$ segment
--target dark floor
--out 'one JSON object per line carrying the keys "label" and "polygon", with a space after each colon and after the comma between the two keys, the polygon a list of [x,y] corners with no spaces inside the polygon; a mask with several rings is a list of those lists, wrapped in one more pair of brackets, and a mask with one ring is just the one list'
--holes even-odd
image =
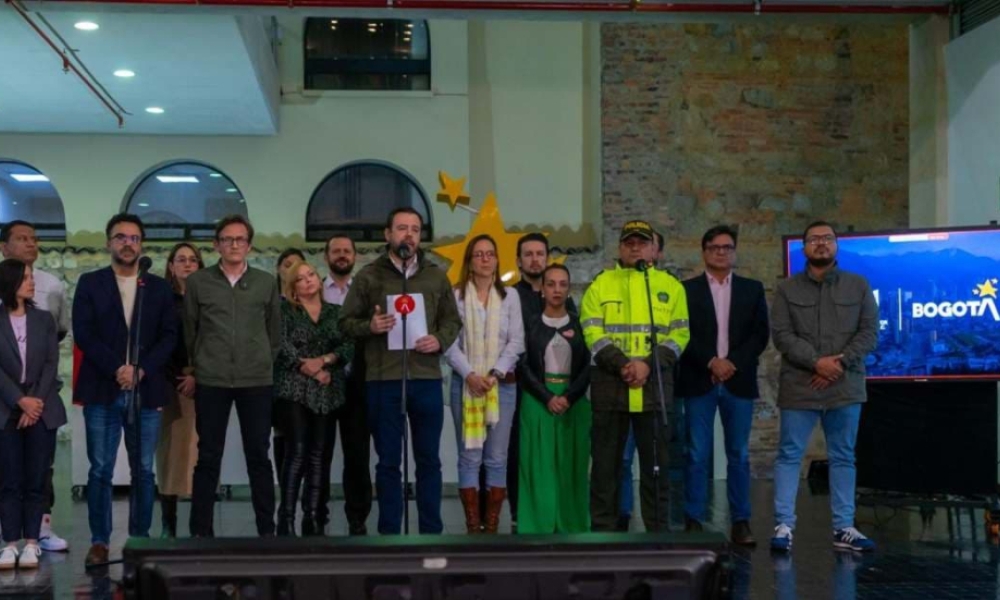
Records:
{"label": "dark floor", "polygon": [[[752,491],[755,513],[752,526],[762,544],[753,551],[735,551],[734,598],[823,600],[872,599],[911,600],[958,599],[1000,599],[1000,548],[984,538],[983,509],[935,509],[922,512],[915,508],[859,508],[858,527],[877,541],[880,549],[870,556],[834,551],[830,542],[829,496],[811,491],[804,481],[800,489],[798,509],[799,521],[792,556],[772,556],[767,547],[772,515],[772,482],[755,480]],[[114,566],[97,577],[87,576],[82,563],[89,544],[86,504],[70,501],[69,444],[60,444],[57,468],[58,499],[54,517],[57,531],[71,542],[70,554],[45,554],[38,573],[0,573],[0,598],[111,598],[122,569]],[[252,510],[243,490],[236,490],[235,499],[217,504],[216,531],[233,537],[253,534]],[[125,542],[124,525],[127,519],[127,500],[123,497],[114,501],[115,531],[111,550],[116,556]],[[445,500],[443,513],[447,533],[462,533],[464,524],[460,503],[454,496]],[[714,492],[714,512],[711,527],[726,530],[725,482],[719,482]],[[335,521],[334,534],[343,535],[346,527],[341,518]],[[188,503],[180,507],[182,524],[187,522]],[[342,515],[342,503],[336,502],[333,508],[335,517]],[[509,531],[509,519],[505,513],[500,531]],[[674,510],[675,529],[680,529],[680,515]],[[155,516],[154,536],[159,534],[159,515]],[[641,522],[635,519],[632,530],[641,530]],[[375,530],[375,515],[369,520],[369,529]],[[411,515],[415,531],[415,509]]]}

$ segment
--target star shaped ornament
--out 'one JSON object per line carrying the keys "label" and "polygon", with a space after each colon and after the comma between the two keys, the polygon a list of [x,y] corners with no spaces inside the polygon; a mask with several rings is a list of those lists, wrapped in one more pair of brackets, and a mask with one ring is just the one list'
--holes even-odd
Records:
{"label": "star shaped ornament", "polygon": [[461,276],[464,256],[467,243],[478,235],[488,234],[496,241],[501,279],[508,285],[515,283],[519,277],[517,266],[517,243],[522,234],[516,233],[508,233],[505,229],[495,196],[491,192],[484,202],[464,239],[456,243],[433,247],[431,251],[451,261],[447,274],[453,285],[458,283]]}
{"label": "star shaped ornament", "polygon": [[998,283],[996,279],[988,279],[982,284],[976,284],[977,289],[973,290],[974,294],[981,298],[990,297],[997,299],[997,293],[998,291],[994,284]]}
{"label": "star shaped ornament", "polygon": [[441,187],[437,194],[437,200],[448,203],[451,209],[454,210],[458,204],[468,205],[470,201],[470,196],[463,191],[466,182],[466,178],[453,179],[448,174],[443,171],[439,171],[439,180]]}

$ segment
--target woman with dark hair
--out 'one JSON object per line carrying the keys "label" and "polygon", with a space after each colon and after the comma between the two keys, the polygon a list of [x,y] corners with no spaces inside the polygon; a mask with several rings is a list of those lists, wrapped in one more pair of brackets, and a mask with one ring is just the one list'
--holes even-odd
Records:
{"label": "woman with dark hair", "polygon": [[523,395],[520,412],[520,439],[518,528],[520,533],[580,533],[589,531],[589,483],[590,439],[592,416],[590,401],[584,397],[589,385],[591,355],[585,343],[580,319],[565,309],[570,287],[569,271],[562,265],[549,265],[542,274],[543,313],[526,324],[526,349],[517,369]]}
{"label": "woman with dark hair", "polygon": [[[461,333],[445,355],[453,371],[451,386],[451,405],[459,451],[459,490],[469,533],[479,533],[481,525],[486,533],[496,533],[506,490],[507,450],[516,404],[516,381],[514,374],[519,354],[524,350],[524,331],[519,295],[507,291],[500,278],[496,243],[489,235],[480,235],[469,241],[465,253],[461,278],[454,291],[463,324]],[[488,495],[485,515],[481,514],[479,499],[479,471],[485,465]]]}
{"label": "woman with dark hair", "polygon": [[320,489],[323,482],[324,454],[334,442],[334,428],[329,426],[331,414],[346,404],[344,368],[354,356],[354,341],[340,331],[338,322],[341,306],[322,301],[322,281],[311,265],[296,259],[285,272],[284,292],[286,300],[282,305],[282,331],[280,349],[274,364],[275,397],[286,416],[286,453],[280,486],[281,498],[278,517],[277,534],[286,536],[295,534],[294,521],[300,489],[304,484],[301,534],[305,536],[321,534],[316,518],[322,496]]}
{"label": "woman with dark hair", "polygon": [[[282,481],[283,471],[286,454],[285,436],[286,432],[286,406],[282,403],[275,403],[272,412],[273,450],[275,470],[278,482]],[[276,264],[276,274],[279,292],[282,296],[282,300],[285,300],[285,275],[292,264],[298,261],[307,262],[302,251],[296,248],[287,248],[279,254]]]}
{"label": "woman with dark hair", "polygon": [[[0,551],[0,570],[37,568],[41,551],[38,542],[45,505],[45,484],[55,447],[57,428],[67,422],[65,408],[58,394],[57,370],[59,357],[57,327],[52,315],[34,307],[34,281],[31,267],[16,259],[0,261],[0,298],[3,308],[0,318],[0,394],[0,524],[5,544]],[[22,538],[26,542],[19,552],[17,545]]]}
{"label": "woman with dark hair", "polygon": [[[175,386],[174,400],[163,409],[161,420],[160,442],[157,448],[157,470],[162,516],[162,537],[176,538],[178,496],[191,496],[193,470],[197,463],[197,442],[194,395],[195,381],[186,346],[182,341],[176,345],[175,350],[166,368],[168,378]],[[205,266],[200,251],[191,243],[183,242],[175,245],[168,255],[165,279],[172,287],[174,294],[174,305],[180,325],[183,320],[183,305],[187,276]],[[179,339],[183,340],[183,329],[179,333]]]}

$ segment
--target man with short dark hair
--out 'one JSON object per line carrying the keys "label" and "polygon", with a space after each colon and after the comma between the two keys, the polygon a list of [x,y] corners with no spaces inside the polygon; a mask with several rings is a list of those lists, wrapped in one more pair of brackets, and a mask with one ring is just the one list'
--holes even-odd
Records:
{"label": "man with short dark hair", "polygon": [[[39,241],[34,227],[31,223],[21,220],[13,220],[4,224],[0,231],[0,250],[4,258],[15,258],[32,267],[35,287],[34,300],[36,307],[51,313],[56,322],[59,341],[66,337],[70,327],[69,319],[70,313],[66,295],[66,287],[61,279],[36,267],[35,264],[39,255]],[[68,551],[68,542],[51,530],[51,514],[55,501],[55,497],[53,485],[54,467],[50,465],[46,483],[46,505],[40,532],[39,545],[42,550],[53,552]]]}
{"label": "man with short dark hair", "polygon": [[838,269],[837,261],[837,236],[833,226],[823,220],[808,225],[803,235],[806,269],[780,282],[776,290],[771,319],[774,344],[782,357],[777,405],[781,411],[779,450],[775,460],[774,491],[775,534],[770,543],[772,550],[790,552],[796,520],[795,505],[802,457],[817,421],[822,425],[827,446],[834,547],[856,551],[873,551],[876,544],[855,528],[855,445],[862,405],[866,401],[865,358],[877,345],[878,308],[870,284],[863,276]]}
{"label": "man with short dark hair", "polygon": [[[363,349],[359,343],[352,360],[346,367],[347,377],[346,395],[347,403],[335,412],[328,421],[329,431],[327,438],[330,442],[323,457],[323,478],[317,524],[321,534],[329,520],[330,471],[336,438],[338,422],[344,463],[342,479],[345,499],[345,510],[349,535],[363,535],[367,533],[366,521],[371,510],[372,501],[371,480],[369,468],[370,452],[370,437],[367,420],[365,388],[365,371]],[[339,234],[331,237],[326,243],[325,258],[330,271],[323,285],[323,301],[342,306],[352,284],[357,252],[353,239]]]}
{"label": "man with short dark hair", "polygon": [[732,543],[748,546],[756,545],[749,524],[751,513],[750,490],[749,442],[755,401],[759,396],[757,377],[758,361],[769,340],[768,314],[763,284],[759,281],[738,276],[734,272],[738,234],[734,229],[723,225],[710,228],[701,239],[704,273],[683,282],[688,300],[691,339],[681,359],[676,394],[685,401],[685,422],[688,451],[685,475],[685,530],[700,531],[707,515],[710,461],[713,454],[715,417],[717,410],[721,417],[727,461],[727,492]]}
{"label": "man with short dark hair", "polygon": [[[423,224],[423,217],[411,207],[394,209],[388,216],[385,232],[386,252],[356,274],[345,300],[340,321],[344,331],[360,340],[364,347],[368,420],[378,458],[376,481],[379,510],[378,530],[383,534],[399,534],[402,527],[404,493],[401,479],[402,435],[408,416],[416,470],[416,491],[420,533],[437,534],[444,530],[440,512],[441,496],[441,464],[439,452],[444,410],[441,368],[441,355],[455,341],[462,326],[451,284],[443,271],[430,262],[419,248]],[[402,293],[404,282],[414,303],[423,302],[427,334],[409,341],[406,416],[402,410],[402,350],[390,349],[389,332],[396,326],[397,318],[391,307],[390,300]]]}
{"label": "man with short dark hair", "polygon": [[248,265],[246,258],[252,247],[254,228],[244,216],[230,215],[216,225],[214,246],[220,257],[217,265],[196,271],[188,277],[184,305],[184,334],[197,383],[195,395],[196,429],[198,436],[198,460],[193,476],[190,530],[194,537],[213,536],[213,511],[230,412],[234,404],[239,418],[257,530],[260,536],[273,536],[275,507],[274,476],[269,454],[273,393],[273,360],[279,349],[281,330],[280,296],[274,276]]}
{"label": "man with short dark hair", "polygon": [[[160,428],[161,410],[172,398],[173,383],[167,377],[166,366],[174,350],[178,335],[171,287],[164,279],[148,273],[140,274],[138,264],[145,232],[142,222],[137,216],[122,213],[111,218],[106,226],[107,247],[111,255],[111,266],[80,275],[74,297],[73,312],[73,336],[83,355],[73,395],[84,404],[87,453],[90,464],[87,487],[87,503],[92,545],[85,559],[88,567],[107,563],[112,525],[112,479],[123,428],[130,464],[138,467],[139,477],[132,480],[130,491],[129,536],[148,537],[155,497],[154,459]],[[133,395],[142,404],[138,422],[134,420]],[[138,300],[141,285],[142,290],[141,321]],[[142,351],[138,357],[131,354],[136,345]],[[136,381],[140,384],[137,393],[132,392]]]}

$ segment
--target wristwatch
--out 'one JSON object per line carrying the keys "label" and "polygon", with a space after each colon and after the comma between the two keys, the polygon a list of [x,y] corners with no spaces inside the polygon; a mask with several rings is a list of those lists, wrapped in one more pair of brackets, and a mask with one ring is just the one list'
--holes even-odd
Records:
{"label": "wristwatch", "polygon": [[500,372],[496,369],[491,369],[489,373],[489,375],[493,377],[499,381],[504,379],[506,375]]}

